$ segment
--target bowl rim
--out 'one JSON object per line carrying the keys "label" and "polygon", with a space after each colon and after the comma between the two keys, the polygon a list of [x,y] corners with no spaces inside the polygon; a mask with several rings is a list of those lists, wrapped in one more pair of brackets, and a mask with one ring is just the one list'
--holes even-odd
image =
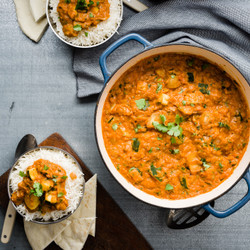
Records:
{"label": "bowl rim", "polygon": [[49,13],[49,8],[50,8],[49,4],[50,0],[46,0],[46,15],[48,23],[51,29],[56,36],[63,42],[73,47],[83,49],[93,48],[99,46],[103,44],[112,38],[117,32],[121,24],[123,15],[123,4],[122,0],[117,0],[120,1],[120,19],[118,23],[117,22],[117,26],[113,33],[106,39],[99,43],[91,45],[80,45],[74,44],[70,42],[65,40],[64,38],[60,36],[53,26],[52,18],[51,17]]}
{"label": "bowl rim", "polygon": [[[119,66],[109,77],[106,83],[104,83],[103,87],[98,97],[95,109],[94,124],[95,138],[98,150],[104,164],[116,181],[131,195],[145,203],[159,207],[170,209],[180,209],[192,207],[207,204],[214,200],[219,198],[232,189],[243,177],[248,170],[250,166],[250,161],[246,166],[243,172],[225,191],[205,201],[200,202],[193,205],[183,206],[170,206],[155,204],[156,203],[151,201],[143,198],[141,196],[130,191],[129,188],[122,184],[120,180],[115,176],[111,169],[106,162],[102,153],[101,147],[98,138],[98,130],[97,117],[99,109],[99,104],[105,90],[107,86],[109,86],[112,78],[117,72],[133,59],[151,50],[155,50],[159,48],[173,46],[181,46],[192,47],[212,53],[224,60],[236,70],[244,80],[247,84],[250,89],[250,84],[242,73],[237,66],[222,54],[212,49],[203,47],[200,45],[195,45],[187,43],[168,43],[170,44],[153,45],[153,47],[147,48],[132,56]],[[200,197],[202,194],[192,197],[184,199],[177,200],[163,199],[159,198],[144,192],[140,190],[141,192],[158,200],[179,201],[184,201],[191,198]],[[129,182],[116,170],[122,178],[126,180],[128,185],[131,185],[136,189],[136,187]],[[243,156],[243,158],[250,144],[250,137],[248,140],[248,146]],[[186,52],[183,54],[189,54],[195,56],[200,56],[190,53]],[[210,191],[204,194],[209,193],[217,187],[221,186],[222,183]],[[101,108],[101,112],[103,112],[103,105]],[[199,55],[205,59],[205,56]],[[146,58],[146,57],[139,59],[142,60]],[[215,61],[214,64],[219,66]],[[165,53],[171,53],[170,51]],[[178,52],[172,52],[177,54]],[[164,54],[163,52],[158,54]],[[246,95],[244,99],[247,99]],[[242,160],[238,163],[239,165]],[[136,63],[132,65],[133,67]],[[112,88],[115,83],[113,83]],[[109,156],[107,157],[111,160]],[[230,175],[232,176],[234,172]]]}
{"label": "bowl rim", "polygon": [[9,172],[7,184],[7,188],[9,199],[15,209],[24,219],[25,221],[25,216],[20,212],[18,211],[17,207],[13,201],[11,199],[11,193],[12,195],[10,188],[10,177],[15,168],[16,165],[21,158],[27,154],[32,153],[30,152],[36,151],[40,149],[47,149],[57,151],[59,151],[67,155],[73,159],[77,167],[79,168],[83,175],[83,184],[82,191],[83,193],[79,200],[79,204],[78,202],[76,209],[74,211],[70,212],[57,220],[53,221],[53,220],[46,221],[36,220],[31,220],[27,222],[32,222],[38,224],[46,225],[50,224],[54,224],[62,221],[66,219],[74,213],[79,207],[83,199],[85,192],[85,181],[84,174],[82,168],[74,156],[73,156],[68,152],[64,150],[57,147],[51,146],[38,146],[24,153],[19,157],[17,158],[15,162],[11,168]]}

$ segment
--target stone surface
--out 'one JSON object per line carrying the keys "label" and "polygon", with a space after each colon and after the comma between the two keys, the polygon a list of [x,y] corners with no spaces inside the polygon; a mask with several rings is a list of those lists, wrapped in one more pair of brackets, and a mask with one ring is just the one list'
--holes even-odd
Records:
{"label": "stone surface", "polygon": [[[94,135],[94,114],[96,97],[80,100],[76,99],[76,85],[75,78],[72,68],[72,61],[73,49],[63,43],[48,29],[41,41],[37,44],[29,40],[21,31],[18,26],[13,1],[3,0],[0,11],[1,22],[0,31],[0,155],[0,174],[4,173],[13,164],[16,145],[25,134],[32,133],[40,142],[53,132],[60,132],[93,173],[97,173],[100,181],[150,243],[154,249],[245,249],[249,249],[250,241],[250,204],[248,204],[235,214],[225,219],[220,219],[210,216],[201,224],[193,228],[179,231],[168,229],[165,224],[165,209],[148,205],[136,199],[127,193],[114,179],[104,165],[98,153]],[[23,228],[16,222],[11,240],[7,245],[0,244],[0,249],[30,249]],[[219,208],[225,208],[243,196],[246,191],[245,182],[241,181],[230,193],[224,196],[216,203]],[[2,227],[5,211],[0,210],[0,227]]]}

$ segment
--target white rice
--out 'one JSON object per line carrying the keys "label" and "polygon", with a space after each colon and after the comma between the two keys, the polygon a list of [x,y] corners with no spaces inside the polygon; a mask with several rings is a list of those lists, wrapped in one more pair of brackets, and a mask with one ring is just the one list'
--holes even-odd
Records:
{"label": "white rice", "polygon": [[[107,40],[115,33],[119,26],[122,19],[122,5],[120,0],[109,0],[110,6],[110,17],[106,20],[101,22],[95,27],[91,27],[87,30],[81,30],[77,37],[69,37],[65,36],[63,32],[61,23],[59,19],[59,15],[57,11],[57,7],[60,0],[49,0],[49,14],[52,19],[53,25],[55,29],[59,35],[61,37],[68,42],[75,45],[80,46],[91,46],[95,45],[100,44]],[[85,32],[89,33],[86,37]]]}
{"label": "white rice", "polygon": [[[20,170],[26,173],[26,169],[30,166],[33,165],[34,161],[41,159],[48,160],[52,162],[61,166],[66,172],[67,176],[65,188],[67,193],[65,197],[68,201],[68,206],[66,210],[57,210],[49,212],[43,215],[38,211],[32,213],[28,211],[24,204],[17,206],[17,210],[22,214],[27,221],[39,219],[43,221],[56,220],[60,219],[64,216],[74,212],[78,206],[83,195],[83,189],[84,179],[83,174],[78,167],[75,161],[70,155],[66,154],[59,150],[55,149],[42,148],[38,148],[28,154],[26,154],[19,159],[14,168],[10,176],[10,186],[12,193],[18,189],[18,184],[24,179],[19,174]],[[77,178],[73,180],[69,177],[71,172],[76,174]]]}

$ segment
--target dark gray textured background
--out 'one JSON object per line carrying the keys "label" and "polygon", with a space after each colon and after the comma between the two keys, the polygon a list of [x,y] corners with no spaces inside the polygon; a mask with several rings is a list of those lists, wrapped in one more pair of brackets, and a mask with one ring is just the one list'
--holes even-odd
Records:
{"label": "dark gray textured background", "polygon": [[[39,142],[54,132],[60,132],[90,169],[93,172],[98,174],[98,179],[121,207],[136,226],[148,240],[154,249],[250,249],[250,204],[248,204],[235,214],[225,219],[218,219],[211,216],[201,224],[193,228],[179,231],[168,229],[164,223],[166,210],[145,204],[131,196],[118,185],[103,164],[98,152],[94,137],[94,113],[96,97],[89,98],[81,101],[76,98],[76,85],[75,78],[72,68],[72,59],[73,49],[60,41],[53,35],[52,31],[48,29],[41,41],[37,45],[23,35],[17,24],[14,3],[10,0],[2,0],[0,14],[1,19],[0,34],[0,159],[0,174],[4,173],[13,163],[15,148],[20,139],[27,133],[33,133]],[[30,248],[22,227],[16,222],[10,243],[6,245],[0,243],[0,249],[26,249]],[[226,208],[245,194],[247,188],[243,180],[227,194],[216,202],[218,208]],[[2,226],[5,213],[1,208],[0,213],[0,227]]]}

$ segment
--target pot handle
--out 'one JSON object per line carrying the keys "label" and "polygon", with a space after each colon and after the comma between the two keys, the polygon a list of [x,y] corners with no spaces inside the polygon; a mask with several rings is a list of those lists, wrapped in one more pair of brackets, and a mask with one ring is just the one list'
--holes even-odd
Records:
{"label": "pot handle", "polygon": [[216,217],[220,218],[224,218],[228,216],[229,216],[237,211],[247,203],[250,199],[250,171],[249,169],[243,178],[245,179],[245,180],[248,186],[248,191],[246,195],[239,201],[231,207],[224,211],[218,211],[213,208],[209,203],[204,205],[203,204],[203,208]]}
{"label": "pot handle", "polygon": [[152,44],[144,38],[138,34],[134,33],[131,33],[119,39],[108,47],[102,54],[100,57],[99,62],[104,78],[104,84],[106,84],[111,74],[108,70],[107,67],[106,60],[109,55],[115,50],[122,45],[128,41],[133,40],[134,40],[140,43],[144,46],[144,49],[146,49],[154,46]]}

